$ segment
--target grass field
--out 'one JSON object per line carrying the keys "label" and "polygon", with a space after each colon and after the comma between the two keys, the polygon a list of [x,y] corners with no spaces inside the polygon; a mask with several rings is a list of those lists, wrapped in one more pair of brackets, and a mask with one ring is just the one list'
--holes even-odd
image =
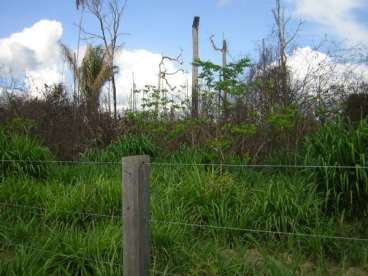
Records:
{"label": "grass field", "polygon": [[[152,254],[151,269],[153,275],[171,274],[190,275],[366,275],[368,271],[368,241],[358,241],[247,232],[234,229],[216,229],[191,225],[209,225],[334,236],[368,237],[367,220],[349,221],[340,216],[327,215],[321,211],[323,202],[316,189],[313,178],[307,177],[303,170],[276,170],[232,168],[221,171],[218,167],[178,166],[153,166],[151,170],[151,238]],[[121,180],[120,164],[68,165],[50,164],[48,177],[44,179],[9,175],[1,177],[0,192],[0,275],[122,275]],[[176,222],[191,224],[183,225]]]}

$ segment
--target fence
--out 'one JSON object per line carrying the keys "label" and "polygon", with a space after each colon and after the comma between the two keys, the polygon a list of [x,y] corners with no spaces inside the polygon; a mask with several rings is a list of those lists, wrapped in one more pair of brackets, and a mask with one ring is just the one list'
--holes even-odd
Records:
{"label": "fence", "polygon": [[[202,224],[179,221],[173,221],[150,219],[150,194],[149,190],[150,184],[150,166],[213,166],[243,168],[274,168],[278,169],[285,168],[308,169],[316,168],[353,170],[368,169],[368,167],[362,166],[336,166],[283,165],[248,165],[218,164],[164,163],[150,162],[149,156],[132,156],[123,158],[122,163],[122,215],[85,212],[80,212],[65,210],[62,212],[83,217],[94,217],[122,221],[123,259],[121,262],[111,261],[98,261],[111,266],[121,266],[124,275],[148,275],[151,271],[153,274],[176,275],[172,273],[159,271],[150,269],[150,223],[158,224],[177,225],[202,229],[212,229],[224,231],[234,231],[250,233],[284,236],[290,236],[298,238],[314,238],[328,240],[358,242],[368,242],[368,238],[305,233],[245,228],[237,227],[233,225],[222,225]],[[1,163],[39,163],[74,164],[97,165],[121,165],[120,161],[118,162],[43,161],[10,160],[2,160]],[[60,253],[50,250],[5,241],[4,245],[11,247],[20,247],[71,258],[78,258],[88,262],[94,262],[95,259],[83,256],[71,255]],[[38,206],[32,206],[24,204],[16,204],[10,202],[0,202],[0,206],[7,208],[17,208],[42,212],[46,210]]]}

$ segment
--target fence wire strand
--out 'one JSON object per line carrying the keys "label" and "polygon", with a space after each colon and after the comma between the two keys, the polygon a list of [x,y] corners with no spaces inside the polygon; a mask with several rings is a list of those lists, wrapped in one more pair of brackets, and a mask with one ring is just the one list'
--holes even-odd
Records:
{"label": "fence wire strand", "polygon": [[41,163],[60,164],[72,164],[91,165],[100,165],[98,164],[105,165],[114,165],[121,164],[121,162],[113,161],[87,161],[67,160],[15,160],[7,159],[5,160],[0,160],[0,162],[5,163],[17,163],[15,162],[24,163],[36,163],[43,164]]}
{"label": "fence wire strand", "polygon": [[[81,212],[64,210],[54,210],[57,211],[64,212],[66,213],[78,215],[83,216],[90,216],[108,218],[121,219],[121,216],[115,215],[102,214],[98,213],[85,212]],[[0,202],[0,205],[9,207],[27,209],[32,209],[40,211],[49,211],[46,209],[41,207],[35,206],[26,205],[16,204],[4,202]]]}
{"label": "fence wire strand", "polygon": [[[364,170],[368,169],[368,166],[354,165],[323,165],[273,164],[232,164],[210,163],[186,163],[164,162],[151,162],[144,165],[176,167],[212,167],[245,168],[252,168],[299,169],[333,169]],[[150,222],[159,224],[172,225],[178,225],[186,227],[190,227],[212,229],[228,231],[237,231],[258,234],[268,234],[309,238],[313,238],[333,240],[352,241],[368,242],[368,238],[364,238],[315,234],[292,232],[264,230],[226,226],[203,224],[189,223],[177,221],[168,221],[151,219]],[[62,161],[52,160],[17,160],[0,160],[0,163],[12,163],[55,164],[96,165],[121,165],[121,162],[113,161],[88,161],[66,160]],[[49,250],[34,247],[23,244],[17,244],[5,242],[3,246],[21,247],[69,258],[77,258],[82,260],[116,266],[123,266],[123,264],[113,262],[101,261],[91,258],[74,255],[70,255]],[[80,212],[64,210],[54,210],[57,211],[82,216],[89,216],[116,219],[122,219],[121,215],[112,215],[88,212]],[[6,202],[0,202],[0,206],[25,209],[29,211],[36,210],[45,212],[50,210],[41,207],[10,203]],[[151,268],[150,272],[162,275],[179,275],[173,273],[157,271]]]}
{"label": "fence wire strand", "polygon": [[278,164],[274,165],[270,164],[232,164],[210,163],[179,163],[159,162],[152,162],[148,165],[159,166],[188,166],[193,167],[197,166],[201,167],[205,166],[212,167],[210,166],[217,167],[224,167],[247,168],[294,168],[301,169],[306,168],[306,169],[310,168],[311,169],[315,168],[334,169],[368,169],[368,166],[364,166],[356,165],[355,166],[349,165],[290,165]]}
{"label": "fence wire strand", "polygon": [[172,221],[150,220],[154,223],[165,224],[179,225],[189,227],[205,228],[221,230],[237,231],[246,232],[266,234],[281,235],[304,237],[314,238],[327,239],[343,240],[352,241],[361,241],[368,242],[368,238],[358,238],[354,237],[336,236],[327,235],[313,234],[303,233],[291,232],[275,231],[267,230],[263,230],[244,228],[233,227],[223,226],[200,224]]}
{"label": "fence wire strand", "polygon": [[[309,165],[287,164],[231,164],[223,163],[225,164],[217,163],[190,163],[168,162],[150,162],[145,165],[162,166],[178,166],[176,167],[184,166],[196,167],[195,166],[201,167],[205,166],[214,167],[222,167],[255,168],[291,168],[304,169],[302,168],[311,169],[315,168],[334,169],[368,169],[368,166],[354,165]],[[66,160],[62,161],[54,160],[0,160],[0,162],[5,163],[17,163],[15,162],[24,163],[40,163],[63,164],[99,165],[98,164],[105,165],[121,165],[122,162],[112,161],[88,161]]]}
{"label": "fence wire strand", "polygon": [[[343,240],[350,241],[359,241],[368,242],[368,238],[362,238],[341,236],[337,236],[318,234],[313,234],[293,232],[277,231],[266,230],[258,229],[244,228],[228,226],[222,226],[206,224],[187,223],[183,222],[175,221],[165,221],[161,220],[151,219],[150,222],[155,223],[162,224],[175,225],[179,225],[187,227],[192,227],[212,229],[222,230],[235,231],[254,233],[279,235],[301,237],[313,238],[326,239]],[[117,215],[109,215],[105,214],[89,213],[69,211],[63,211],[69,213],[83,215],[109,218],[122,219],[122,217]],[[0,205],[11,207],[29,209],[34,209],[42,211],[46,211],[46,209],[40,207],[24,205],[1,203],[0,201]]]}

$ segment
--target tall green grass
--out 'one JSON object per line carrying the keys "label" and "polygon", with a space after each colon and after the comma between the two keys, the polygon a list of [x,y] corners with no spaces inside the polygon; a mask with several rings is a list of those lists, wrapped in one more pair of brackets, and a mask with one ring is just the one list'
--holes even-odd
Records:
{"label": "tall green grass", "polygon": [[364,120],[355,125],[347,123],[341,120],[336,123],[327,124],[321,128],[321,130],[306,140],[306,151],[304,157],[305,164],[310,165],[333,166],[350,166],[354,168],[334,168],[322,167],[314,169],[308,169],[310,174],[315,177],[319,192],[321,193],[325,201],[325,210],[329,212],[335,212],[346,215],[353,218],[356,216],[368,216],[368,169],[359,167],[366,167],[368,164],[366,159],[368,155],[368,122]]}
{"label": "tall green grass", "polygon": [[[316,234],[358,236],[368,235],[363,225],[342,224],[320,211],[322,202],[315,190],[315,186],[302,175],[269,174],[258,170],[249,170],[241,176],[215,168],[191,166],[168,167],[152,165],[151,186],[151,224],[152,270],[183,275],[295,275],[307,270],[312,274],[323,275],[335,269],[342,272],[352,266],[359,267],[363,270],[368,260],[368,247],[363,242],[329,241],[317,238],[305,238],[270,234],[187,226],[169,222],[277,231],[284,231]],[[0,205],[0,275],[121,275],[121,211],[121,169],[112,168],[106,173],[107,168],[96,165],[55,165],[53,172],[58,172],[47,179],[7,176],[0,186],[0,202],[40,207],[42,209],[16,208]],[[118,217],[95,217],[91,213],[113,215]]]}
{"label": "tall green grass", "polygon": [[114,161],[119,162],[123,156],[148,154],[152,157],[157,155],[159,151],[158,147],[156,145],[149,136],[143,135],[137,135],[129,134],[121,137],[117,140],[104,149],[91,149],[82,155],[82,160],[103,161]]}
{"label": "tall green grass", "polygon": [[[214,165],[197,166],[196,163],[219,163],[206,151],[183,148],[165,160],[160,151],[150,139],[144,136],[131,136],[122,138],[104,150],[89,151],[83,156],[83,160],[105,161],[119,161],[122,155],[147,154],[156,156],[157,160],[175,163],[170,165],[152,163],[151,168],[150,187],[151,211],[151,275],[168,275],[172,273],[182,275],[316,275],[343,274],[352,270],[364,273],[368,273],[368,242],[324,239],[317,235],[334,236],[368,237],[368,219],[361,215],[358,220],[342,220],[339,212],[326,212],[326,206],[331,209],[344,206],[345,212],[356,209],[342,195],[346,190],[331,185],[350,184],[344,175],[345,171],[335,170],[335,174],[324,169],[302,171],[294,170],[282,171],[245,168],[226,168]],[[122,209],[121,164],[82,163],[78,164],[53,164],[43,168],[48,170],[46,178],[31,170],[13,170],[3,176],[0,186],[0,275],[122,275],[122,222],[120,218]],[[322,164],[331,165],[364,164],[362,154],[365,144],[366,127],[364,122],[357,127],[329,125],[307,141],[305,164]],[[361,174],[354,175],[350,173],[348,178],[360,188],[353,193],[354,199],[362,196],[363,179]],[[43,156],[28,153],[28,146],[14,147],[31,160],[52,158],[47,153]],[[284,235],[280,232],[313,234],[318,237]],[[3,145],[8,145],[12,140],[4,136]],[[344,153],[350,150],[353,155],[346,157]],[[42,147],[36,143],[29,149]],[[233,157],[232,162],[239,163],[239,159]],[[225,228],[210,228],[205,226],[216,226]],[[1,146],[7,150],[11,147]]]}
{"label": "tall green grass", "polygon": [[[6,134],[4,130],[0,128],[0,166],[2,174],[11,174],[20,175],[24,174],[35,177],[46,177],[49,173],[49,164],[42,162],[53,160],[53,156],[47,147],[45,147],[36,139],[27,135],[17,134],[11,134],[13,135]],[[14,160],[21,160],[19,161],[12,161]]]}

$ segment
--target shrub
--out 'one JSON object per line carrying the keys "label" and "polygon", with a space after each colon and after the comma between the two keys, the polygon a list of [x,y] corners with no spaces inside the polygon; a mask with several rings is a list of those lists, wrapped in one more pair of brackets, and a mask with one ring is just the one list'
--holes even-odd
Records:
{"label": "shrub", "polygon": [[0,129],[0,147],[1,171],[6,174],[24,174],[35,177],[44,177],[48,175],[49,171],[49,164],[45,163],[41,161],[48,161],[54,158],[47,147],[42,146],[40,142],[36,139],[26,135],[15,134],[7,135],[4,130]]}
{"label": "shrub", "polygon": [[156,156],[158,152],[158,147],[155,145],[150,137],[143,135],[126,135],[121,137],[115,142],[111,144],[103,150],[97,149],[92,149],[83,154],[82,157],[83,160],[99,161],[103,161],[107,162],[110,161],[114,161],[119,162],[123,156],[135,155],[139,155],[146,154],[152,157]]}
{"label": "shrub", "polygon": [[327,211],[336,211],[341,214],[347,214],[348,216],[363,215],[367,213],[368,199],[368,180],[367,176],[368,172],[367,168],[358,168],[361,166],[367,166],[366,157],[368,149],[368,122],[364,120],[355,125],[349,124],[342,121],[325,125],[317,133],[306,139],[306,145],[305,164],[310,165],[333,166],[351,166],[354,168],[349,168],[319,167],[314,169],[308,169],[316,179],[318,184],[319,190],[323,195],[325,200],[325,207]]}
{"label": "shrub", "polygon": [[350,94],[345,103],[345,108],[344,112],[346,117],[351,121],[358,121],[362,119],[367,118],[368,114],[368,94],[363,93],[360,93],[356,94]]}

